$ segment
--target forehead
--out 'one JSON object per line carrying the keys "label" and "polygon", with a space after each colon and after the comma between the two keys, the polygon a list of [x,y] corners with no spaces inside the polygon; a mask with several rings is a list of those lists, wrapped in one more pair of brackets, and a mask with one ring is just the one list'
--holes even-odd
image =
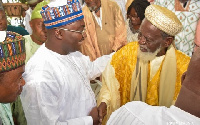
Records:
{"label": "forehead", "polygon": [[130,15],[136,15],[137,14],[134,8],[132,7],[130,11]]}
{"label": "forehead", "polygon": [[30,20],[34,23],[38,23],[43,22],[43,19],[41,18],[38,18]]}
{"label": "forehead", "polygon": [[95,2],[99,0],[85,0],[85,2],[90,3],[91,2]]}
{"label": "forehead", "polygon": [[156,27],[149,21],[145,18],[142,23],[140,27],[140,30],[143,35],[147,36],[156,37],[161,36],[161,31]]}
{"label": "forehead", "polygon": [[9,81],[7,82],[11,83],[15,82],[17,78],[21,77],[23,72],[24,72],[24,66],[20,66],[22,67],[19,67],[15,69],[4,73],[3,81],[4,80],[5,81]]}
{"label": "forehead", "polygon": [[[84,20],[82,19],[77,21],[76,21],[70,24],[66,25],[68,28],[79,28],[85,26]],[[64,27],[65,27],[65,26],[64,25]]]}

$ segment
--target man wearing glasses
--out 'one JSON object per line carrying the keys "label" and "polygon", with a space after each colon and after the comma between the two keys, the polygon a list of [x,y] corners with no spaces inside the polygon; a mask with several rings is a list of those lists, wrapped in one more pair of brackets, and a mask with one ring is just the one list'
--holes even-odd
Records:
{"label": "man wearing glasses", "polygon": [[96,104],[95,96],[90,86],[90,80],[94,79],[99,76],[100,76],[111,56],[112,55],[104,56],[93,62],[90,61],[89,57],[84,56],[79,50],[83,40],[86,36],[85,32],[85,24],[83,20],[83,16],[81,6],[78,0],[69,0],[65,1],[61,0],[55,0],[57,1],[52,1],[47,5],[42,8],[41,13],[45,26],[47,29],[47,41],[39,48],[28,62],[25,68],[24,78],[27,83],[21,97],[24,110],[28,125],[49,125],[64,124],[81,125],[83,124],[90,125],[99,123],[98,110]]}
{"label": "man wearing glasses", "polygon": [[166,8],[156,5],[151,5],[146,8],[145,13],[145,17],[139,29],[138,42],[134,42],[130,43],[114,54],[110,63],[105,70],[103,74],[103,81],[102,88],[100,91],[100,96],[98,101],[100,112],[102,112],[100,119],[106,114],[106,107],[107,109],[107,119],[112,112],[128,102],[133,101],[140,101],[145,102],[150,105],[157,106],[164,106],[169,107],[175,102],[181,87],[181,76],[186,70],[190,61],[190,57],[175,49],[172,43],[176,34],[181,31],[182,25],[178,19],[175,14]]}

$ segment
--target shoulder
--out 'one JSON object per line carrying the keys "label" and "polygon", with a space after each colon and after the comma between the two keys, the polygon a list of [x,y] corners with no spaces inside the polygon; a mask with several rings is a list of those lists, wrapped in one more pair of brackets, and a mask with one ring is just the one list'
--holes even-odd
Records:
{"label": "shoulder", "polygon": [[113,56],[112,59],[117,58],[119,58],[119,56],[124,56],[122,57],[129,56],[135,54],[137,50],[139,45],[138,46],[138,42],[131,42],[129,43],[116,52]]}
{"label": "shoulder", "polygon": [[33,70],[31,71],[39,69],[44,69],[45,67],[49,67],[53,61],[51,60],[53,60],[53,56],[50,54],[48,52],[44,45],[41,45],[40,49],[39,47],[38,49],[35,53],[30,59],[26,65],[26,70]]}
{"label": "shoulder", "polygon": [[123,47],[119,50],[112,56],[111,65],[121,64],[124,63],[129,63],[134,61],[132,60],[136,60],[137,56],[137,51],[139,44],[138,46],[138,42],[131,42],[129,43],[125,46]]}
{"label": "shoulder", "polygon": [[191,58],[182,52],[178,50],[176,50],[175,54],[176,52],[176,56],[177,68],[178,72],[183,73],[187,70],[190,60],[190,59]]}
{"label": "shoulder", "polygon": [[176,50],[176,58],[178,62],[179,60],[179,63],[184,64],[189,64],[190,60],[190,57],[184,53],[178,50]]}

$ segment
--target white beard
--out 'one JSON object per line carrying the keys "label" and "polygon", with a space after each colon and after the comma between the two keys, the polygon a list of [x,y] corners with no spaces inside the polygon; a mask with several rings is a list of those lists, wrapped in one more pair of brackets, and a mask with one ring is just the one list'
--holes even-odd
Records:
{"label": "white beard", "polygon": [[157,54],[160,52],[161,48],[161,46],[154,52],[149,52],[149,51],[147,48],[148,52],[143,52],[139,49],[141,48],[139,46],[138,51],[137,57],[141,60],[145,62],[151,61],[156,58]]}
{"label": "white beard", "polygon": [[93,7],[88,7],[91,13],[93,11],[97,8],[97,6]]}

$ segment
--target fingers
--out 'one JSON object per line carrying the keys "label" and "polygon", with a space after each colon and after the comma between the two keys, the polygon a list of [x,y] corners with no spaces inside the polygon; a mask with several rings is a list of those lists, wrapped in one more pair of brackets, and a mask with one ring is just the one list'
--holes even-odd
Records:
{"label": "fingers", "polygon": [[105,115],[107,114],[107,106],[105,102],[102,102],[98,108],[99,120],[99,121],[101,124],[103,120]]}
{"label": "fingers", "polygon": [[102,123],[103,119],[103,112],[101,108],[97,111],[99,111],[98,116],[99,114],[99,122]]}

